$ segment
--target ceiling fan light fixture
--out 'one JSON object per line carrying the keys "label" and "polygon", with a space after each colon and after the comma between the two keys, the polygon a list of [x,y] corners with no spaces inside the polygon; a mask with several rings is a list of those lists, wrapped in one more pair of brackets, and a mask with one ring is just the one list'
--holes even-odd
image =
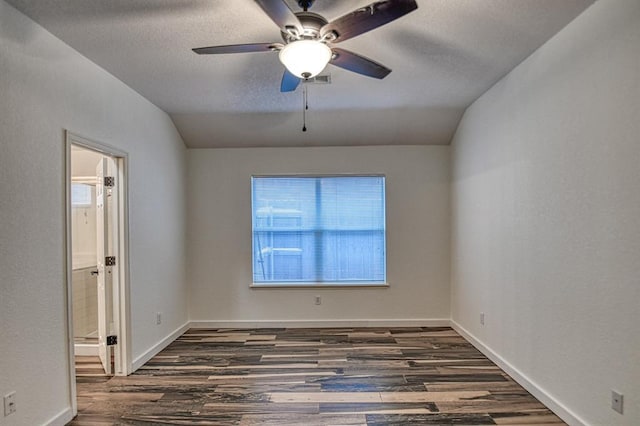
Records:
{"label": "ceiling fan light fixture", "polygon": [[298,40],[285,45],[279,53],[279,58],[288,71],[300,78],[307,79],[315,76],[323,70],[331,59],[332,55],[332,51],[326,44],[316,40]]}

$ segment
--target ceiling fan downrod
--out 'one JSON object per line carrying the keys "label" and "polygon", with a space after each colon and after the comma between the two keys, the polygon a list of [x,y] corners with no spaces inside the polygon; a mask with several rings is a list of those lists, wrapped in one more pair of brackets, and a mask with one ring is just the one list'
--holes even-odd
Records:
{"label": "ceiling fan downrod", "polygon": [[314,1],[315,0],[298,0],[298,5],[306,12],[313,5]]}

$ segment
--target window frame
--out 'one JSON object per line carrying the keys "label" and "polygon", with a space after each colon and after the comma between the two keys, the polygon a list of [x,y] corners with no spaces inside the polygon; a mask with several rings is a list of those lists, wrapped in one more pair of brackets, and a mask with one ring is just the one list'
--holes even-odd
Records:
{"label": "window frame", "polygon": [[[333,174],[322,174],[307,173],[303,174],[262,174],[252,175],[250,181],[251,213],[251,279],[250,289],[282,288],[389,288],[387,272],[387,210],[386,183],[387,178],[385,174],[369,174],[355,173]],[[255,252],[254,223],[255,212],[254,207],[254,191],[253,187],[254,179],[267,178],[353,178],[356,177],[368,177],[383,178],[382,192],[383,200],[383,221],[384,225],[383,240],[383,248],[384,252],[382,265],[384,273],[384,279],[380,281],[338,281],[334,282],[330,281],[294,281],[254,282],[254,256]]]}

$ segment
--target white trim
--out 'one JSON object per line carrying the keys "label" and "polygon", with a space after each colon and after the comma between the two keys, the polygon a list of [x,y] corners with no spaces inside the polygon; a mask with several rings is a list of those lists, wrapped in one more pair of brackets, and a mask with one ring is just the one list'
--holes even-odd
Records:
{"label": "white trim", "polygon": [[190,327],[190,323],[186,322],[185,324],[178,328],[173,332],[150,348],[141,355],[134,359],[132,365],[132,372],[138,369],[160,352],[179,337],[187,331]]}
{"label": "white trim", "polygon": [[[117,268],[117,274],[118,288],[115,289],[117,294],[114,304],[113,320],[116,333],[118,337],[118,344],[114,350],[115,369],[114,374],[120,376],[126,376],[132,372],[131,363],[131,346],[129,337],[131,333],[131,326],[129,322],[130,314],[129,287],[129,237],[128,204],[128,153],[110,145],[98,142],[66,130],[66,142],[68,153],[67,163],[70,167],[72,146],[76,146],[102,153],[113,158],[116,163],[118,190],[118,221],[117,228],[119,245],[118,250],[119,264]],[[67,174],[67,188],[70,188],[70,183],[72,179],[68,169]],[[67,254],[70,258],[71,243],[69,239]],[[70,221],[67,233],[69,237]],[[75,375],[71,379],[75,380]]]}
{"label": "white trim", "polygon": [[[65,305],[67,321],[67,326],[65,329],[65,337],[67,341],[67,351],[69,382],[70,414],[72,419],[77,413],[77,396],[75,372],[75,357],[73,323],[73,308],[72,274],[73,270],[72,259],[72,237],[71,233],[72,225],[71,219],[72,215],[71,210],[71,144],[68,131],[65,138],[65,161],[64,165],[65,175],[65,203],[64,207],[65,217],[65,245],[64,249],[65,259],[65,283],[67,296]],[[61,417],[58,414],[55,419]]]}
{"label": "white trim", "polygon": [[71,408],[66,408],[58,414],[43,424],[49,426],[63,426],[70,422],[75,416]]}
{"label": "white trim", "polygon": [[98,356],[98,344],[78,343],[74,343],[74,354],[78,356]]}
{"label": "white trim", "polygon": [[130,294],[129,290],[130,286],[129,247],[129,200],[128,196],[129,192],[128,180],[129,172],[129,161],[128,154],[125,153],[117,158],[117,168],[118,176],[117,180],[120,184],[118,194],[118,213],[120,220],[118,232],[119,252],[121,259],[118,279],[121,284],[118,300],[118,319],[119,343],[116,347],[116,351],[119,351],[120,365],[116,365],[116,375],[127,376],[133,372],[132,361],[131,343],[130,339],[131,333],[131,321]]}
{"label": "white trim", "polygon": [[76,183],[81,183],[89,185],[96,185],[97,183],[97,178],[94,176],[71,176],[71,182]]}
{"label": "white trim", "polygon": [[450,319],[371,319],[369,320],[192,320],[189,324],[190,328],[288,328],[355,327],[446,327],[450,326]]}
{"label": "white trim", "polygon": [[121,150],[117,148],[107,144],[95,141],[72,132],[66,129],[66,138],[71,144],[95,151],[111,156],[116,157],[121,157],[125,158],[128,156],[127,152]]}
{"label": "white trim", "polygon": [[133,360],[132,365],[132,372],[137,370],[179,337],[191,328],[197,329],[208,328],[281,328],[285,327],[290,328],[346,327],[450,327],[450,319],[383,319],[381,320],[280,320],[269,321],[257,320],[207,320],[189,321],[180,327]]}
{"label": "white trim", "polygon": [[376,283],[372,282],[363,282],[359,283],[353,282],[331,283],[311,282],[307,283],[295,282],[290,283],[252,283],[250,286],[251,289],[280,289],[284,288],[297,289],[311,289],[324,288],[339,289],[368,288],[382,288],[384,289],[389,288],[389,284],[385,282]]}
{"label": "white trim", "polygon": [[[573,426],[587,426],[586,422],[528,377],[482,342],[454,320],[441,318],[443,319],[382,319],[360,320],[198,320],[188,321],[169,335],[157,343],[133,361],[131,373],[138,369],[191,328],[196,329],[210,328],[214,329],[225,328],[237,328],[241,329],[258,328],[313,328],[326,327],[330,328],[341,327],[451,327],[476,348],[564,421]],[[63,425],[70,421],[77,412],[67,409],[46,424],[54,426]],[[75,379],[73,383],[75,392]]]}
{"label": "white trim", "polygon": [[67,324],[66,331],[69,381],[70,385],[69,390],[71,420],[77,413],[77,395],[74,358],[75,350],[73,338],[72,285],[72,269],[71,206],[71,155],[72,147],[76,146],[102,153],[113,158],[117,162],[119,199],[118,237],[119,241],[118,254],[119,259],[118,274],[118,299],[115,303],[114,321],[118,342],[115,355],[116,375],[128,375],[131,371],[131,349],[130,339],[131,335],[129,289],[129,271],[128,188],[128,154],[123,151],[112,146],[89,139],[65,130],[65,162],[64,166],[65,174],[65,203],[64,210],[66,214],[65,242],[66,288],[67,294],[66,307]]}
{"label": "white trim", "polygon": [[588,424],[558,400],[547,392],[540,386],[482,342],[463,327],[452,319],[450,322],[451,327],[504,371],[530,393],[568,424],[574,426],[584,426]]}

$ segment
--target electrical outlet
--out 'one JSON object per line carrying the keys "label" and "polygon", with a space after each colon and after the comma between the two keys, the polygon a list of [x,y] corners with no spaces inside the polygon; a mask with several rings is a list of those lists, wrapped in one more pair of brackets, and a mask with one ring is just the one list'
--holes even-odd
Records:
{"label": "electrical outlet", "polygon": [[16,405],[15,398],[16,392],[14,391],[7,394],[4,397],[4,415],[7,416],[16,412]]}
{"label": "electrical outlet", "polygon": [[482,312],[480,314],[480,324],[484,326],[485,324],[485,314],[486,313]]}
{"label": "electrical outlet", "polygon": [[321,305],[322,303],[321,297],[319,296],[315,296],[315,305]]}
{"label": "electrical outlet", "polygon": [[162,314],[161,312],[157,312],[156,315],[156,324],[159,325],[162,323]]}
{"label": "electrical outlet", "polygon": [[623,414],[623,394],[617,392],[613,390],[611,392],[611,408],[615,411],[621,414]]}

